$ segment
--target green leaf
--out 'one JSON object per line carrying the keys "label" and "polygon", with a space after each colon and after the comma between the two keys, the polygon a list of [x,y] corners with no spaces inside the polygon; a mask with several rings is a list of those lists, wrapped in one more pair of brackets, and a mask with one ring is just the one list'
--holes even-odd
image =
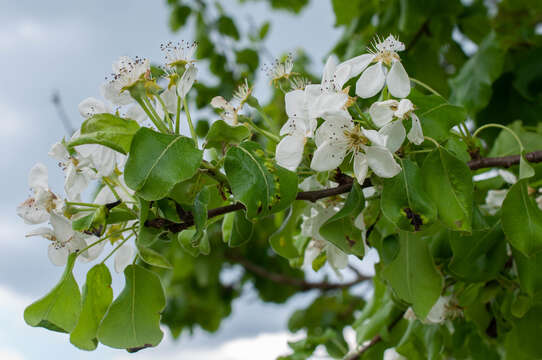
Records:
{"label": "green leaf", "polygon": [[111,286],[112,279],[109,270],[105,264],[99,264],[91,268],[87,274],[85,286],[83,288],[83,302],[81,314],[74,330],[70,335],[70,342],[79,348],[85,350],[92,350],[96,349],[98,343],[97,336],[97,330],[101,321],[113,299],[113,292]]}
{"label": "green leaf", "polygon": [[467,109],[469,113],[474,114],[485,107],[489,102],[492,95],[492,83],[502,74],[506,50],[498,43],[496,32],[491,32],[486,37],[479,47],[477,52],[467,61],[456,76],[450,80],[450,86],[452,90],[450,100],[452,103],[462,105]]}
{"label": "green leaf", "polygon": [[103,113],[95,115],[85,120],[81,126],[81,135],[69,143],[70,147],[87,144],[98,144],[103,145],[124,154],[129,152],[133,136],[140,128],[138,123],[134,120],[121,118],[115,115]]}
{"label": "green leaf", "polygon": [[542,277],[542,252],[527,257],[515,249],[512,249],[514,259],[517,269],[520,286],[522,291],[528,294],[532,297],[542,299]]}
{"label": "green leaf", "polygon": [[76,220],[72,221],[72,229],[80,232],[89,231],[97,235],[101,235],[105,229],[107,213],[106,206],[101,206],[94,209],[90,214]]}
{"label": "green leaf", "polygon": [[542,250],[542,212],[538,207],[533,198],[529,196],[527,184],[527,180],[520,180],[510,188],[504,201],[502,207],[502,219],[503,229],[509,243],[523,254],[528,257]]}
{"label": "green leaf", "polygon": [[191,178],[196,172],[202,160],[202,151],[196,148],[192,140],[184,136],[159,133],[147,128],[142,128],[135,134],[132,144],[130,153],[125,168],[125,180],[127,185],[136,192],[136,194],[146,200],[157,200],[166,196],[178,182]]}
{"label": "green leaf", "polygon": [[344,25],[350,25],[351,22],[359,17],[360,0],[351,0],[347,1],[341,0],[332,0],[332,4],[335,15],[335,26]]}
{"label": "green leaf", "polygon": [[449,240],[453,253],[453,257],[449,265],[449,271],[459,278],[467,282],[479,282],[494,279],[503,268],[508,258],[505,241],[500,222],[496,222],[489,230],[473,231],[472,235],[465,236],[460,233],[449,231]]}
{"label": "green leaf", "polygon": [[236,52],[236,62],[239,64],[245,64],[247,67],[249,72],[254,72],[258,69],[259,63],[259,55],[257,51],[253,49],[249,48],[245,48]]}
{"label": "green leaf", "polygon": [[423,187],[423,180],[421,171],[416,164],[408,160],[401,159],[402,172],[390,179],[384,179],[384,184],[381,199],[381,207],[383,215],[402,230],[413,231],[421,230],[423,225],[431,224],[436,218],[437,212],[436,206]]}
{"label": "green leaf", "polygon": [[[223,233],[224,241],[227,242],[229,247],[237,247],[242,245],[250,241],[253,235],[254,229],[253,223],[245,217],[244,211],[237,211],[232,213],[226,214],[223,224],[223,230],[226,225],[226,231],[227,232]],[[231,225],[231,229],[228,231],[227,227]]]}
{"label": "green leaf", "polygon": [[138,244],[137,248],[140,258],[146,263],[153,266],[168,269],[172,269],[172,265],[165,256],[156,251],[151,248],[143,246]]}
{"label": "green leaf", "polygon": [[538,305],[538,306],[531,308],[524,317],[516,321],[506,340],[508,344],[509,349],[516,353],[530,356],[534,359],[538,359],[542,358],[542,348],[540,345],[540,334],[542,327],[540,320],[542,317],[542,305]]}
{"label": "green leaf", "polygon": [[112,304],[100,325],[98,331],[98,338],[101,343],[111,347],[132,350],[159,345],[164,333],[160,330],[160,314],[165,306],[165,297],[162,285],[158,276],[152,272],[138,265],[129,265],[124,271],[126,286]]}
{"label": "green leaf", "polygon": [[266,37],[270,29],[270,23],[271,22],[267,21],[263,23],[259,30],[259,32],[258,36],[260,40],[264,40]]}
{"label": "green leaf", "polygon": [[441,294],[441,290],[443,285],[443,278],[436,268],[429,250],[427,242],[418,235],[404,231],[400,231],[399,241],[400,245],[399,253],[391,263],[383,268],[382,275],[385,280],[389,283],[397,295],[403,300],[411,304],[414,311],[419,319],[424,319]]}
{"label": "green leaf", "polygon": [[225,145],[234,144],[238,144],[242,141],[250,136],[250,132],[248,128],[244,125],[239,125],[231,126],[222,120],[216,120],[211,126],[206,138],[205,148],[215,148],[219,150],[223,149]]}
{"label": "green leaf", "polygon": [[427,192],[437,206],[438,214],[439,218],[449,227],[453,230],[464,231],[470,231],[472,227],[473,201],[473,185],[471,172],[468,166],[445,149],[440,147],[428,155],[423,164],[421,171],[424,177],[424,182]]}
{"label": "green leaf", "polygon": [[519,170],[519,180],[524,179],[532,177],[536,174],[533,168],[528,162],[525,157],[526,152],[523,150],[520,155]]}
{"label": "green leaf", "polygon": [[232,38],[236,40],[240,40],[240,36],[236,26],[232,18],[223,15],[219,17],[217,21],[217,25],[218,31],[222,34]]}
{"label": "green leaf", "polygon": [[282,210],[288,207],[295,198],[297,193],[297,175],[277,165],[265,156],[264,152],[260,145],[254,142],[246,141],[236,147],[232,147],[226,154],[224,168],[235,199],[245,205],[247,218],[251,219]]}
{"label": "green leaf", "polygon": [[72,253],[69,257],[65,270],[59,283],[45,296],[27,307],[24,312],[24,319],[27,324],[34,327],[43,327],[53,331],[70,333],[75,328],[81,312],[81,294],[77,283],[72,273],[76,257],[76,253]]}
{"label": "green leaf", "polygon": [[[194,229],[187,229],[182,231],[177,235],[177,239],[182,248],[192,256],[197,257],[200,253],[199,247],[194,247],[192,243],[192,239],[196,232],[196,230]],[[200,243],[201,245],[201,240]]]}
{"label": "green leaf", "polygon": [[462,122],[466,120],[467,116],[465,109],[459,106],[453,105],[449,103],[442,97],[435,95],[424,95],[414,89],[410,93],[409,98],[416,106],[416,113],[421,122],[424,135],[433,138],[438,141],[442,141],[450,137],[450,129]]}
{"label": "green leaf", "polygon": [[302,214],[305,208],[304,202],[294,202],[292,205],[280,228],[270,236],[269,241],[272,249],[281,256],[288,259],[293,259],[299,257],[300,253],[294,244],[294,233],[297,229],[297,225]]}
{"label": "green leaf", "polygon": [[357,182],[354,182],[351,190],[344,204],[343,208],[323,224],[319,231],[324,238],[348,254],[353,254],[363,258],[365,245],[363,242],[361,230],[354,226],[354,221],[365,206],[365,199],[361,188]]}

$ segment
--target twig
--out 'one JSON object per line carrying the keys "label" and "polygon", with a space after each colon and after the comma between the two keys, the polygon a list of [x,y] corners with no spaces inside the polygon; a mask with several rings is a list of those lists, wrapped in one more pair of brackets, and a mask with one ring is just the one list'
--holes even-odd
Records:
{"label": "twig", "polygon": [[51,100],[57,111],[60,119],[65,130],[70,138],[74,133],[75,131],[63,107],[60,95],[58,91],[54,91],[51,97]]}
{"label": "twig", "polygon": [[[341,174],[341,184],[333,188],[311,191],[299,192],[296,197],[296,200],[304,200],[314,202],[320,199],[338,195],[349,192],[351,190],[354,179],[344,174]],[[498,167],[509,167],[513,165],[519,164],[520,155],[513,155],[511,156],[489,158],[481,158],[467,163],[471,170],[475,170],[483,168]],[[160,228],[164,227],[171,232],[177,233],[194,225],[193,217],[187,215],[187,219],[181,223],[176,223],[166,219],[158,218],[147,221],[145,225],[151,227]],[[212,209],[208,211],[208,218],[219,216],[227,213],[245,209],[245,206],[241,203],[236,203]],[[529,162],[542,162],[542,149],[531,153],[527,153],[525,157]],[[362,185],[363,189],[372,185],[368,178]]]}
{"label": "twig", "polygon": [[372,278],[360,274],[353,281],[342,283],[331,283],[323,281],[321,282],[309,282],[301,278],[292,277],[282,274],[271,272],[266,269],[265,268],[251,262],[247,259],[237,255],[227,253],[226,258],[239,264],[249,271],[260,277],[273,281],[273,282],[298,288],[302,291],[307,291],[315,289],[326,291],[337,289],[347,288]]}

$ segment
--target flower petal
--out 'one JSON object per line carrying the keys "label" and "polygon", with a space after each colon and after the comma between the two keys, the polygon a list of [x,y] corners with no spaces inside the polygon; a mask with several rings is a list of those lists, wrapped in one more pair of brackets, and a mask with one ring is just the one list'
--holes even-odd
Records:
{"label": "flower petal", "polygon": [[404,119],[408,117],[409,113],[413,111],[414,110],[414,106],[412,102],[408,99],[401,99],[397,105],[397,109],[394,114],[397,118]]}
{"label": "flower petal", "polygon": [[57,240],[63,243],[67,243],[74,236],[75,232],[72,228],[71,221],[64,217],[58,215],[53,212],[50,216],[50,222]]}
{"label": "flower petal", "polygon": [[407,136],[409,140],[413,143],[417,145],[419,145],[424,142],[424,137],[423,132],[419,118],[414,114],[411,115],[412,122],[412,126]]}
{"label": "flower petal", "polygon": [[19,205],[16,210],[18,216],[22,218],[26,224],[39,224],[43,223],[49,219],[49,215],[45,208],[44,208],[35,202],[37,201],[33,198],[29,198]]}
{"label": "flower petal", "polygon": [[69,251],[67,247],[61,244],[55,243],[51,243],[48,247],[48,256],[50,260],[54,265],[58,266],[62,266],[66,265],[68,256],[69,256]]}
{"label": "flower petal", "polygon": [[78,105],[78,109],[81,116],[85,118],[91,117],[97,114],[105,113],[109,113],[111,111],[108,107],[104,102],[93,97],[90,97],[85,99]]}
{"label": "flower petal", "polygon": [[117,273],[122,273],[126,267],[129,265],[133,258],[134,251],[131,245],[126,242],[116,251],[114,262],[114,268]]}
{"label": "flower petal", "polygon": [[386,146],[393,154],[400,148],[403,143],[406,136],[406,131],[403,125],[401,120],[397,120],[390,123],[385,126],[379,130],[379,133],[386,137]]}
{"label": "flower petal", "polygon": [[31,169],[29,175],[29,186],[35,191],[38,189],[48,189],[48,171],[45,165],[41,163],[36,163]]}
{"label": "flower petal", "polygon": [[409,95],[410,91],[410,81],[408,75],[400,61],[395,61],[392,66],[391,69],[386,78],[388,89],[391,95],[398,98],[403,98]]}
{"label": "flower petal", "polygon": [[398,107],[398,102],[392,99],[392,100],[381,101],[379,102],[375,102],[371,105],[369,109],[369,113],[374,124],[379,128],[380,128],[392,121],[394,115],[394,111],[392,108]]}
{"label": "flower petal", "polygon": [[[349,72],[345,82],[351,78],[359,75],[362,71],[366,69],[368,65],[372,62],[375,56],[372,54],[363,54],[348,60],[338,65],[336,72],[338,73],[342,67],[349,67]],[[342,85],[345,83],[341,84]]]}
{"label": "flower petal", "polygon": [[34,229],[25,235],[25,237],[41,236],[42,237],[49,240],[54,240],[55,235],[52,229],[51,229],[47,227],[41,227]]}
{"label": "flower petal", "polygon": [[344,133],[345,130],[353,128],[354,124],[349,113],[345,111],[339,113],[329,114],[324,117],[326,121],[320,126],[316,132],[315,137],[315,142],[318,148],[324,141],[332,141],[336,143],[343,143],[346,141]]}
{"label": "flower petal", "polygon": [[287,135],[280,141],[276,148],[276,153],[275,157],[277,164],[289,170],[294,171],[299,165],[302,159],[304,147],[306,140],[304,136],[296,135]]}
{"label": "flower petal", "polygon": [[378,145],[376,146],[386,147],[387,141],[387,136],[378,131],[370,129],[371,130],[369,130],[362,128],[362,134],[370,141],[372,145]]}
{"label": "flower petal", "polygon": [[326,86],[326,84],[332,83],[334,79],[334,75],[337,67],[338,62],[338,58],[334,55],[333,54],[328,57],[328,58],[324,67],[323,72],[321,84],[322,88]]}
{"label": "flower petal", "polygon": [[69,158],[69,154],[64,144],[58,142],[54,144],[53,144],[48,153],[48,155],[56,160],[63,162],[65,161]]}
{"label": "flower petal", "polygon": [[330,265],[335,269],[345,269],[348,265],[348,255],[342,251],[334,245],[329,242],[326,247],[326,253],[327,259]]}
{"label": "flower petal", "polygon": [[342,162],[346,154],[346,147],[340,144],[337,144],[332,141],[324,141],[317,149],[314,154],[311,164],[311,168],[317,171],[326,171],[334,169],[338,167]]}
{"label": "flower petal", "polygon": [[387,148],[379,146],[370,146],[365,149],[366,154],[369,167],[370,167],[377,176],[385,178],[389,178],[393,177],[398,174],[401,170],[401,168],[394,159],[392,154]]}
{"label": "flower petal", "polygon": [[368,171],[368,163],[367,159],[365,155],[361,153],[359,153],[354,156],[354,160],[353,167],[354,174],[359,184],[363,184],[367,175]]}
{"label": "flower petal", "polygon": [[192,87],[196,79],[197,74],[197,70],[196,65],[190,64],[183,74],[177,85],[177,95],[182,98],[185,98],[187,93]]}
{"label": "flower petal", "polygon": [[286,112],[289,117],[304,117],[306,113],[305,102],[305,92],[302,90],[294,90],[286,93],[285,98],[285,106]]}
{"label": "flower petal", "polygon": [[356,84],[356,94],[362,98],[369,98],[375,95],[381,91],[385,83],[386,79],[385,70],[383,64],[379,62],[375,64],[368,67],[362,74],[358,80]]}
{"label": "flower petal", "polygon": [[324,116],[327,114],[329,114],[342,111],[345,105],[348,100],[348,95],[344,93],[340,92],[324,92],[319,96],[317,97],[308,105],[309,115],[310,118],[316,118]]}
{"label": "flower petal", "polygon": [[130,119],[137,121],[139,123],[141,123],[147,120],[147,115],[144,110],[143,110],[139,104],[132,104],[127,110],[125,116]]}

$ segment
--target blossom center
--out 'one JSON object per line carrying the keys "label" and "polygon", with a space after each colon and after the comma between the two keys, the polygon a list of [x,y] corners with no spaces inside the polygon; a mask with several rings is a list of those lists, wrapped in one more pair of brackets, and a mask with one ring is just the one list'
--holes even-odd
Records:
{"label": "blossom center", "polygon": [[360,152],[365,145],[369,145],[370,142],[368,138],[363,135],[359,127],[355,126],[354,128],[343,131],[347,141],[347,147],[351,150],[355,152]]}
{"label": "blossom center", "polygon": [[396,61],[400,61],[400,57],[399,56],[395,51],[389,50],[380,50],[376,55],[374,61],[377,62],[381,62],[387,65],[387,66],[391,66],[392,63]]}

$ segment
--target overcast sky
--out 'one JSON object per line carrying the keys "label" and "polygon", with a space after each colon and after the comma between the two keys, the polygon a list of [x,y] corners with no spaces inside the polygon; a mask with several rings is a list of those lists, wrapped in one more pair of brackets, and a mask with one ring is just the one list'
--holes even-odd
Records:
{"label": "overcast sky", "polygon": [[[122,55],[143,56],[155,61],[163,60],[158,45],[167,40],[192,39],[189,33],[172,34],[167,27],[169,13],[163,0],[102,0],[86,1],[52,0],[47,1],[25,0],[0,0],[0,61],[2,84],[0,88],[0,166],[3,174],[0,178],[1,199],[0,208],[0,324],[0,360],[62,359],[191,359],[253,359],[256,352],[261,360],[287,352],[286,320],[293,310],[308,303],[315,294],[296,297],[285,306],[263,305],[250,293],[235,303],[232,316],[224,322],[218,334],[210,335],[199,331],[192,337],[186,336],[174,344],[167,333],[160,347],[133,355],[100,346],[95,353],[82,352],[70,345],[66,335],[29,327],[23,321],[24,307],[47,292],[58,280],[63,269],[52,265],[46,256],[47,240],[23,237],[29,229],[15,214],[15,207],[28,196],[27,172],[37,162],[43,162],[49,167],[50,185],[55,192],[62,193],[63,174],[47,155],[50,146],[66,134],[50,101],[53,90],[58,90],[72,123],[77,125],[82,121],[77,111],[78,102],[89,96],[99,96],[99,85],[110,71],[112,61]],[[258,2],[240,6],[234,0],[220,1],[246,25],[249,14],[258,23],[264,20],[272,20],[272,27],[266,46],[275,55],[302,47],[321,65],[325,56],[340,35],[340,31],[333,28],[334,18],[329,1],[316,0],[298,17],[285,13],[271,12],[267,5]],[[79,284],[89,266],[78,264],[77,276]],[[116,275],[114,285],[116,295],[122,287],[122,280]]]}

